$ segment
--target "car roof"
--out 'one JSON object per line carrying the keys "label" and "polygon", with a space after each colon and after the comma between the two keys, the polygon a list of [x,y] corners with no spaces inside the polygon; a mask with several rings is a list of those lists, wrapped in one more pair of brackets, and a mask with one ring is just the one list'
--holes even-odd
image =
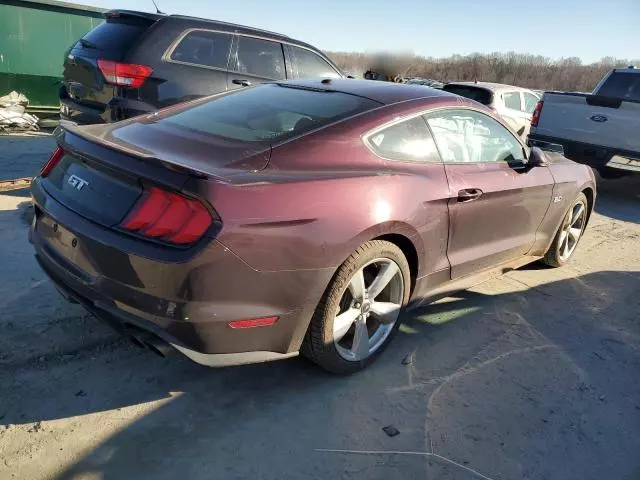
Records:
{"label": "car roof", "polygon": [[532,92],[532,90],[520,87],[510,85],[506,84],[502,84],[489,82],[451,82],[446,85],[456,85],[481,88],[494,92],[509,91],[521,91]]}
{"label": "car roof", "polygon": [[413,85],[371,80],[347,79],[332,79],[334,78],[320,79],[304,79],[290,80],[278,83],[284,85],[298,86],[302,88],[319,89],[330,91],[335,91],[355,95],[373,100],[383,104],[391,104],[409,100],[439,97],[457,97],[456,95],[436,89],[429,88],[422,85]]}
{"label": "car roof", "polygon": [[194,24],[194,26],[238,33],[260,36],[269,39],[279,41],[284,41],[298,45],[320,52],[318,48],[305,42],[291,38],[283,34],[263,29],[238,24],[198,17],[173,14],[169,15],[160,13],[153,13],[122,9],[113,9],[106,12],[104,17],[118,14],[135,16],[143,18],[147,18],[154,21],[162,20],[167,21],[180,21]]}

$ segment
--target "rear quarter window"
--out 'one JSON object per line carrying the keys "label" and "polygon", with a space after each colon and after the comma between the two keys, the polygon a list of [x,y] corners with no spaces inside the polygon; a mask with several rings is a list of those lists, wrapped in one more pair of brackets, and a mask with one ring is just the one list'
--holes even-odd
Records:
{"label": "rear quarter window", "polygon": [[228,34],[208,31],[194,31],[187,33],[170,55],[170,60],[186,63],[211,67],[225,69],[227,68],[232,36]]}
{"label": "rear quarter window", "polygon": [[380,156],[393,160],[423,162],[440,162],[440,158],[433,138],[427,127],[425,120],[421,117],[418,117],[396,124],[374,133],[367,138],[368,145]]}
{"label": "rear quarter window", "polygon": [[163,117],[157,122],[174,127],[216,136],[236,141],[272,143],[303,134],[311,130],[348,117],[381,106],[378,102],[360,97],[338,92],[324,92],[291,87],[274,84],[269,84],[241,90],[228,94],[214,97],[209,101]]}

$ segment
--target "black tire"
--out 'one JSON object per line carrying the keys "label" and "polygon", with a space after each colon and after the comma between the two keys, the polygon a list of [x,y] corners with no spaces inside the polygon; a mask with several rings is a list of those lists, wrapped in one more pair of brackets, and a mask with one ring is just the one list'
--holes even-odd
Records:
{"label": "black tire", "polygon": [[333,373],[345,375],[354,373],[366,367],[376,360],[395,335],[400,324],[400,317],[396,320],[392,329],[382,344],[367,357],[362,360],[352,361],[346,360],[339,352],[334,342],[333,325],[336,312],[340,309],[341,302],[354,275],[362,268],[376,259],[387,259],[393,261],[399,268],[403,286],[401,308],[405,306],[409,299],[411,284],[410,270],[407,260],[402,252],[395,244],[386,241],[374,240],[365,243],[354,252],[338,269],[317,307],[310,324],[302,350],[304,355],[323,368]]}
{"label": "black tire", "polygon": [[[580,193],[575,200],[571,203],[571,207],[567,211],[563,217],[563,219],[556,233],[553,241],[549,249],[541,261],[545,264],[554,268],[563,266],[571,259],[584,232],[590,212],[589,209],[589,203],[584,193]],[[565,229],[574,209],[579,204],[583,204],[585,209],[585,215],[581,227],[580,235],[568,257],[564,258],[563,257],[560,252],[561,242],[563,238],[562,234]]]}

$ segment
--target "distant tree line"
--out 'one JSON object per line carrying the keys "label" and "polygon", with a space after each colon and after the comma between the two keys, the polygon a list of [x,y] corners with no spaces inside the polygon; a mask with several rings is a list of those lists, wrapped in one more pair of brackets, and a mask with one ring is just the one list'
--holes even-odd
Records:
{"label": "distant tree line", "polygon": [[573,57],[554,60],[546,57],[512,52],[504,53],[457,55],[446,58],[428,58],[403,54],[373,54],[338,52],[327,52],[330,58],[345,71],[360,78],[366,70],[385,70],[385,74],[428,78],[440,81],[484,81],[508,84],[534,89],[590,92],[609,69],[631,65],[640,66],[640,60],[629,61],[606,57],[595,63],[585,64],[578,58]]}

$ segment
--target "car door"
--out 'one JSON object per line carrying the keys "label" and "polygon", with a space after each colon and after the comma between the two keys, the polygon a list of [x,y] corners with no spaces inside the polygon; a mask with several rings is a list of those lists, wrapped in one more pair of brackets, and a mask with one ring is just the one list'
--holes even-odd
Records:
{"label": "car door", "polygon": [[154,67],[154,77],[164,80],[157,85],[157,97],[159,106],[165,106],[208,95],[220,93],[227,90],[227,71],[231,49],[233,35],[229,33],[199,29],[191,29],[183,32],[175,43],[163,56],[163,61]]}
{"label": "car door", "polygon": [[244,35],[236,35],[230,62],[228,86],[230,90],[276,80],[284,80],[289,76],[286,70],[283,46],[280,42]]}
{"label": "car door", "polygon": [[509,126],[523,138],[528,126],[530,123],[530,117],[523,110],[523,105],[521,96],[519,91],[508,91],[501,94],[504,109],[501,114]]}
{"label": "car door", "polygon": [[305,48],[292,45],[286,45],[286,48],[289,50],[293,65],[293,78],[312,78],[316,77],[329,78],[341,78],[342,76],[331,64],[315,52]]}
{"label": "car door", "polygon": [[450,227],[447,253],[451,266],[451,279],[463,277],[525,255],[534,244],[536,232],[546,213],[551,201],[554,180],[548,168],[544,167],[528,168],[523,164],[527,149],[506,127],[488,115],[472,109],[444,109],[428,114],[426,118],[443,160],[450,193],[449,208]]}

